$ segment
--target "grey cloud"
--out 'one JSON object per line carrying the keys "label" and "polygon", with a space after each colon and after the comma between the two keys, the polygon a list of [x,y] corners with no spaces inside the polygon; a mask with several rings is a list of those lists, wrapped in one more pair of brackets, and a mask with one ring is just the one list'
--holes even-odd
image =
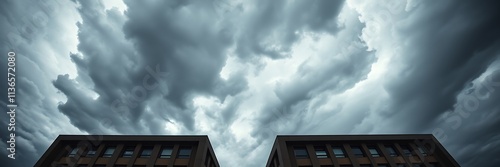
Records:
{"label": "grey cloud", "polygon": [[[406,69],[398,71],[392,71],[388,74],[393,78],[387,80],[385,87],[392,99],[392,111],[399,114],[390,119],[398,120],[411,114],[412,118],[407,124],[409,129],[421,130],[429,128],[430,124],[422,124],[449,109],[453,106],[457,93],[462,90],[467,83],[480,75],[499,53],[495,50],[499,47],[500,24],[493,24],[494,20],[500,13],[487,2],[465,2],[457,3],[444,1],[437,3],[422,3],[416,10],[414,14],[405,19],[415,21],[410,25],[395,30],[404,45],[400,45],[404,53],[401,57],[402,61],[396,63],[405,65]],[[479,19],[473,19],[478,12],[485,14]],[[425,28],[413,28],[418,25],[425,25]],[[466,23],[461,21],[470,20]]]}
{"label": "grey cloud", "polygon": [[326,0],[320,1],[295,1],[291,2],[278,0],[279,1],[259,1],[254,9],[242,8],[236,8],[234,12],[243,16],[247,21],[239,24],[238,35],[236,43],[237,47],[236,51],[239,58],[248,59],[255,56],[266,56],[274,59],[288,57],[290,54],[292,45],[300,38],[296,32],[309,31],[325,32],[334,34],[341,28],[337,23],[336,17],[339,13],[344,1],[330,1]]}
{"label": "grey cloud", "polygon": [[[299,133],[312,126],[316,126],[317,121],[312,121],[311,119],[316,111],[316,107],[320,105],[310,99],[317,98],[326,92],[331,95],[341,93],[351,88],[357,83],[365,79],[371,68],[371,64],[376,61],[375,52],[366,50],[368,49],[359,38],[364,25],[357,20],[357,15],[352,13],[345,24],[346,28],[337,32],[335,42],[330,41],[332,46],[319,51],[317,55],[301,64],[294,75],[285,82],[277,84],[274,91],[279,101],[275,102],[269,102],[261,111],[257,121],[261,123],[255,130],[253,135],[259,136],[259,140],[271,137],[267,132],[258,132],[267,127],[271,127],[271,134],[276,133]],[[280,124],[284,124],[280,130],[274,128]],[[286,121],[279,121],[284,118]]]}
{"label": "grey cloud", "polygon": [[[79,133],[78,129],[66,126],[67,122],[64,115],[57,113],[56,103],[57,95],[54,95],[57,90],[50,84],[50,80],[57,75],[54,69],[64,65],[46,61],[60,58],[61,53],[67,54],[67,47],[60,45],[65,39],[59,35],[68,31],[68,27],[65,23],[65,18],[61,13],[71,14],[71,10],[68,10],[69,3],[57,1],[3,1],[0,7],[0,19],[2,23],[0,27],[2,34],[0,37],[0,49],[3,54],[13,50],[16,54],[16,94],[18,106],[16,116],[16,159],[14,160],[7,158],[4,146],[1,152],[0,151],[2,166],[32,166],[49,145],[59,133]],[[0,128],[1,141],[7,141],[7,136],[9,133],[6,128]],[[7,100],[5,95],[0,98],[2,102],[2,112],[7,110],[5,103]],[[9,120],[4,117],[0,120],[2,125],[6,125]],[[3,82],[1,93],[6,94],[6,86]],[[7,59],[0,59],[0,64],[7,64]],[[7,78],[6,73],[1,73],[0,76]],[[7,66],[1,66],[5,72]],[[64,63],[64,58],[59,61]]]}
{"label": "grey cloud", "polygon": [[[177,17],[184,17],[180,8],[195,11],[202,9],[199,2],[188,3],[184,1],[169,1],[141,3],[133,1],[125,3],[129,6],[124,16],[115,9],[105,11],[103,5],[99,2],[77,1],[80,6],[78,10],[82,18],[82,22],[76,23],[79,29],[78,38],[80,42],[78,46],[79,54],[71,54],[71,58],[77,67],[79,76],[73,81],[66,76],[59,76],[53,84],[67,96],[68,101],[59,106],[60,111],[69,117],[73,125],[87,132],[103,128],[97,120],[91,118],[96,115],[108,121],[111,127],[119,133],[136,133],[159,134],[166,132],[163,127],[169,120],[174,119],[186,130],[190,131],[194,130],[194,109],[191,104],[191,99],[196,94],[214,96],[224,101],[227,95],[235,95],[246,88],[246,82],[244,77],[238,76],[231,77],[226,81],[219,77],[220,71],[225,64],[226,56],[225,52],[230,40],[222,27],[213,25],[209,22],[200,20],[180,21]],[[94,99],[84,93],[88,90],[78,87],[89,88],[98,93],[98,98]],[[194,18],[203,17],[204,13],[198,13]],[[131,122],[136,126],[127,126]],[[151,120],[145,124],[144,119]],[[163,117],[153,117],[158,114]],[[149,129],[149,132],[142,129]]]}

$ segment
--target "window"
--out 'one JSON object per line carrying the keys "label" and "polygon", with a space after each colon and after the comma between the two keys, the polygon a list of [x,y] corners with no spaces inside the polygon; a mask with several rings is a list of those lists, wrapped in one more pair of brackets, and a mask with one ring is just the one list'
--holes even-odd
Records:
{"label": "window", "polygon": [[355,156],[356,157],[364,157],[364,153],[363,152],[359,146],[351,146],[353,153]]}
{"label": "window", "polygon": [[419,146],[418,147],[418,148],[420,152],[423,156],[427,156],[427,153],[424,148],[423,148]]}
{"label": "window", "polygon": [[422,167],[422,165],[418,164],[413,164],[412,163],[413,167]]}
{"label": "window", "polygon": [[335,157],[340,158],[345,158],[345,154],[343,149],[340,147],[337,146],[332,148],[333,150],[333,154],[334,152]]}
{"label": "window", "polygon": [[369,146],[368,149],[372,157],[380,157],[380,155],[377,148],[374,146]]}
{"label": "window", "polygon": [[315,147],[315,153],[317,158],[328,158],[328,157],[327,153],[326,148],[322,147]]}
{"label": "window", "polygon": [[94,150],[89,150],[86,155],[86,157],[93,157],[96,153],[96,151]]}
{"label": "window", "polygon": [[122,156],[123,157],[132,157],[135,147],[133,146],[127,146],[124,150]]}
{"label": "window", "polygon": [[160,154],[160,158],[171,158],[172,151],[172,147],[166,147],[162,148],[162,150]]}
{"label": "window", "polygon": [[105,151],[102,156],[103,157],[111,157],[113,154],[116,148],[117,147],[111,146],[113,147],[107,147]]}
{"label": "window", "polygon": [[407,156],[411,156],[412,155],[411,150],[408,145],[401,145],[402,150],[404,155]]}
{"label": "window", "polygon": [[146,158],[150,157],[152,153],[153,147],[149,146],[147,146],[142,149],[140,157],[142,158]]}
{"label": "window", "polygon": [[74,157],[76,154],[78,150],[78,148],[74,148],[69,152],[68,157]]}
{"label": "window", "polygon": [[390,165],[386,164],[379,164],[376,166],[381,167],[388,167]]}
{"label": "window", "polygon": [[308,158],[308,156],[307,151],[305,147],[295,147],[294,149],[294,153],[296,158]]}
{"label": "window", "polygon": [[178,158],[189,158],[191,153],[191,147],[182,147],[179,149]]}
{"label": "window", "polygon": [[398,156],[398,155],[393,146],[387,145],[385,147],[387,151],[391,157],[395,157]]}
{"label": "window", "polygon": [[401,164],[397,164],[397,167],[405,167],[407,165]]}

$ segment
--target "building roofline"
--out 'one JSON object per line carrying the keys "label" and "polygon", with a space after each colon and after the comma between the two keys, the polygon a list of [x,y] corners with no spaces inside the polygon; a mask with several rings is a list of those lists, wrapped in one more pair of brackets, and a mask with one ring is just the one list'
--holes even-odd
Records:
{"label": "building roofline", "polygon": [[365,135],[367,134],[359,135],[355,135],[357,134],[351,135],[352,134],[348,135],[278,135],[276,136],[276,140],[296,141],[309,141],[314,140],[318,141],[329,140],[349,140],[353,141],[358,140],[404,140],[427,139],[432,139],[434,136],[431,134],[373,134]]}

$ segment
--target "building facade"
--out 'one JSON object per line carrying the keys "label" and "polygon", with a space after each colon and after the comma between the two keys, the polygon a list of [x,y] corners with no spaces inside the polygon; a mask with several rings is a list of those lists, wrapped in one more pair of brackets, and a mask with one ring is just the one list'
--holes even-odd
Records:
{"label": "building facade", "polygon": [[207,136],[173,136],[151,135],[60,135],[52,144],[34,166],[39,167],[220,167],[209,140]]}
{"label": "building facade", "polygon": [[267,162],[266,167],[458,167],[459,165],[437,140],[430,134],[419,135],[303,135],[277,136]]}

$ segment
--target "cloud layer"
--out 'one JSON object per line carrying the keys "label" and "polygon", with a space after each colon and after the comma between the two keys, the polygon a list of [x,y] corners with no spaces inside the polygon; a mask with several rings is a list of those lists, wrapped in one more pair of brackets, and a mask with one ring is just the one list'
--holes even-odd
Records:
{"label": "cloud layer", "polygon": [[[8,35],[0,36],[2,52],[16,51],[18,72],[17,82],[19,110],[17,116],[17,160],[8,159],[4,150],[0,159],[9,166],[32,166],[58,134],[208,134],[222,166],[264,166],[276,134],[330,134],[433,133],[462,166],[491,166],[500,163],[495,156],[500,153],[499,140],[500,106],[497,101],[500,97],[500,26],[494,1],[389,1],[385,2],[349,1],[234,1],[212,0],[134,1],[130,0],[110,2],[93,1],[43,2],[23,2],[10,0],[0,7],[2,31]],[[5,126],[8,120],[0,119]],[[4,127],[1,134],[8,134]],[[0,136],[4,142],[8,136]],[[6,99],[2,97],[2,107]],[[7,64],[3,58],[0,63]]]}

